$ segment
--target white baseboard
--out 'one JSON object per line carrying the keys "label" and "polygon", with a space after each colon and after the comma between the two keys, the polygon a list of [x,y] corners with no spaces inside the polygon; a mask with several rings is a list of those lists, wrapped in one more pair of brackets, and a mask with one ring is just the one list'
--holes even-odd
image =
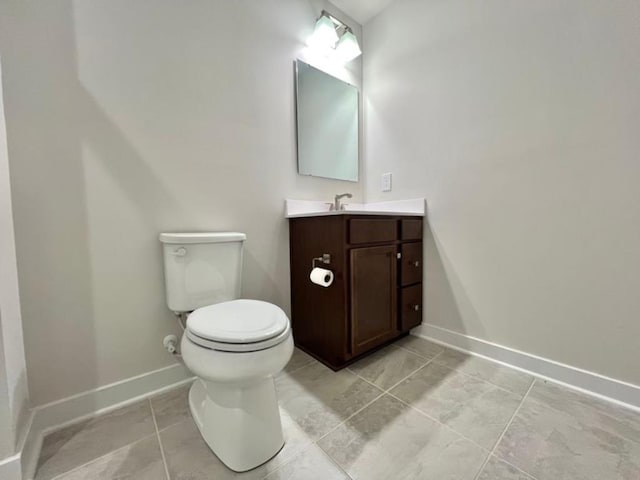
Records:
{"label": "white baseboard", "polygon": [[[17,455],[22,472],[22,480],[29,480],[33,478],[37,465],[43,438],[47,433],[65,426],[136,402],[148,397],[176,387],[192,380],[193,376],[182,363],[170,366],[107,385],[47,404],[32,409],[32,418],[29,429],[25,437],[21,453]],[[0,478],[5,478],[2,474],[2,464],[0,464]]]}
{"label": "white baseboard", "polygon": [[640,410],[640,386],[614,379],[592,372],[507,347],[474,337],[428,324],[423,324],[412,330],[412,334],[449,347],[489,359],[526,372],[538,377],[553,381],[637,410]]}
{"label": "white baseboard", "polygon": [[0,460],[0,479],[5,480],[22,480],[22,472],[20,458],[20,454],[16,454],[9,457]]}

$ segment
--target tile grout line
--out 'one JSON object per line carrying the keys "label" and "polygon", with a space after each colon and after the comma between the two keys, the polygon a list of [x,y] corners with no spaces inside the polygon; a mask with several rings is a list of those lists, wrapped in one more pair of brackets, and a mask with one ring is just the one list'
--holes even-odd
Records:
{"label": "tile grout line", "polygon": [[311,361],[294,369],[290,371],[287,371],[284,369],[275,376],[274,375],[274,380],[284,375],[290,375],[303,369],[311,365],[315,362],[316,363],[321,363],[316,360],[317,359],[311,358]]}
{"label": "tile grout line", "polygon": [[[390,344],[395,346],[397,346],[396,347],[411,353],[420,357],[426,360],[432,360],[437,357],[444,353],[445,349],[445,346],[444,348],[443,346],[441,351],[432,356],[427,356],[423,354],[417,352],[413,350],[409,349],[404,346],[400,345]],[[419,338],[421,337],[417,337],[415,338]],[[408,337],[403,337],[406,338]]]}
{"label": "tile grout line", "polygon": [[167,480],[171,480],[166,459],[158,425],[156,420],[155,411],[151,402],[151,398],[148,399],[156,434],[157,442],[158,440],[162,460],[165,473]]}
{"label": "tile grout line", "polygon": [[[342,472],[346,475],[347,479],[351,480],[351,478],[341,466],[327,453],[318,445],[312,441],[303,447],[293,454],[286,460],[267,473],[264,477],[260,477],[260,480],[267,480],[276,472],[277,472],[286,466],[292,463],[301,456],[306,453],[313,447],[317,447],[324,456],[334,465]],[[263,464],[269,463],[270,460]]]}
{"label": "tile grout line", "polygon": [[360,379],[373,386],[383,391],[383,393],[388,393],[394,388],[406,380],[411,376],[419,371],[425,367],[430,363],[428,360],[427,362],[411,372],[410,374],[404,377],[399,381],[395,383],[390,387],[386,389],[382,388],[366,378],[362,376],[358,373],[348,368],[348,371]]}
{"label": "tile grout line", "polygon": [[[495,388],[512,395],[518,395],[522,394],[507,389],[488,380],[480,376],[469,373],[464,371],[436,361],[435,363],[440,366],[460,374],[466,377],[481,381],[490,385]],[[500,366],[510,371],[521,373],[527,375],[533,379],[536,378],[528,374],[525,374],[509,367],[505,366]],[[527,391],[529,389],[525,390],[525,396]]]}
{"label": "tile grout line", "polygon": [[326,452],[318,445],[316,445],[320,450],[335,467],[341,472],[345,475],[347,480],[353,480],[353,479],[343,467]]}
{"label": "tile grout line", "polygon": [[[346,418],[326,433],[311,443],[316,444],[347,422],[356,415],[360,413],[365,409],[371,405],[376,401],[384,396],[387,393],[383,391],[378,387],[374,385],[381,393]],[[321,449],[320,445],[318,445]]]}
{"label": "tile grout line", "polygon": [[444,423],[419,409],[400,398],[389,392],[385,393],[405,406],[437,424],[454,433],[459,437],[471,443],[485,452],[490,452],[487,448],[479,444],[474,440],[462,434],[450,426]]}
{"label": "tile grout line", "polygon": [[60,473],[49,479],[50,480],[55,480],[60,479],[67,475],[87,466],[102,459],[112,455],[143,441],[155,435],[152,433],[140,439],[111,451],[84,463],[80,465],[72,467],[72,468],[64,472]]}
{"label": "tile grout line", "polygon": [[[444,352],[444,350],[438,353],[429,359],[422,355],[417,354],[401,347],[397,345],[397,347],[415,355],[426,361],[427,362],[404,377],[398,382],[394,384],[386,390],[366,379],[351,369],[350,366],[346,367],[346,371],[367,383],[381,392],[380,394],[367,403],[319,438],[312,442],[312,444],[316,444],[352,418],[381,398],[386,394],[388,394],[395,398],[397,398],[388,392],[400,383],[404,381],[409,377],[426,366],[435,358]],[[314,363],[312,362],[298,368],[291,372],[285,372],[290,375],[292,372],[301,370]],[[326,451],[326,455],[333,459]],[[323,451],[324,453],[324,449],[318,445]]]}
{"label": "tile grout line", "polygon": [[490,457],[494,457],[498,459],[499,461],[504,463],[508,465],[519,472],[527,476],[529,479],[534,480],[538,480],[537,478],[518,467],[507,461],[501,458],[494,455],[490,455]]}
{"label": "tile grout line", "polygon": [[[489,384],[494,387],[511,394],[516,395],[520,395],[520,393],[509,390],[482,377],[468,373],[462,370],[437,361],[433,362],[438,365],[459,373],[467,377],[482,381]],[[523,374],[535,379],[535,377],[528,373],[522,372],[509,366],[487,360],[486,361],[490,363],[506,369],[506,370]],[[442,346],[443,350],[429,359],[431,361],[444,354],[447,349],[452,350],[451,348]],[[408,349],[404,346],[398,345],[397,347],[426,359],[428,358],[425,356]],[[467,355],[471,358],[478,358],[485,360],[483,357],[476,357],[472,355]]]}
{"label": "tile grout line", "polygon": [[[481,474],[485,467],[488,463],[491,457],[495,455],[495,451],[502,440],[504,436],[516,417],[536,382],[536,379],[534,378],[522,399],[520,403],[507,423],[501,434],[496,441],[493,447],[474,478],[474,480],[478,480]],[[531,475],[526,472],[522,472],[532,477]],[[515,466],[514,467],[521,471],[523,471]],[[501,458],[497,457],[501,460]]]}
{"label": "tile grout line", "polygon": [[[424,412],[390,392],[390,390],[394,388],[399,384],[418,371],[427,366],[430,362],[427,363],[401,380],[389,389],[384,391],[381,395],[373,400],[375,401],[384,395],[388,395],[401,403],[405,406],[452,432],[458,436],[470,442],[485,452],[489,452],[489,449],[480,445],[475,441],[467,437],[451,427],[443,423],[437,419]],[[367,383],[377,388],[380,388],[365,378],[353,372],[352,373]],[[354,414],[355,415],[371,404],[373,401]]]}
{"label": "tile grout line", "polygon": [[[271,472],[268,473],[265,479],[274,472],[281,469],[285,465],[294,460],[298,455],[306,450],[313,445],[317,446],[328,459],[341,471],[345,474],[348,479],[353,479],[336,460],[318,444],[320,441],[332,433],[355,416],[371,405],[386,394],[384,390],[361,377],[347,367],[345,370],[356,377],[363,380],[380,392],[378,395],[347,417],[324,434],[315,440],[310,442],[307,447],[305,447]],[[313,361],[293,371],[298,371],[313,364]],[[293,372],[285,372],[290,375]]]}
{"label": "tile grout line", "polygon": [[421,366],[394,384],[392,386],[385,390],[385,393],[389,393],[390,395],[390,391],[398,386],[416,373],[424,368],[428,365],[431,364],[434,359],[442,353],[443,352],[440,352],[433,357],[429,359],[425,359],[427,358],[421,356],[421,358],[427,361]]}
{"label": "tile grout line", "polygon": [[[415,412],[452,432],[459,437],[471,443],[483,451],[487,453],[490,458],[491,452],[486,448],[480,445],[473,440],[463,435],[449,426],[430,416],[391,393],[390,390],[394,388],[399,384],[418,371],[425,367],[442,352],[441,352],[429,360],[419,368],[402,379],[387,390],[382,390],[381,388],[365,378],[347,368],[350,373],[372,386],[382,391],[382,393],[355,412],[343,421],[314,442],[330,459],[344,471],[338,462],[327,452],[319,444],[320,441],[329,435],[352,418],[360,413],[382,397],[388,395]],[[480,468],[484,468],[485,461]],[[348,477],[351,478],[346,471]]]}
{"label": "tile grout line", "polygon": [[[473,440],[463,435],[458,431],[434,418],[391,393],[391,390],[428,365],[445,352],[446,348],[429,358],[410,350],[402,346],[394,345],[397,348],[403,350],[424,360],[425,363],[388,388],[384,389],[365,378],[350,368],[350,366],[346,368],[348,372],[375,388],[382,392],[377,396],[312,443],[318,446],[335,465],[336,465],[350,478],[348,474],[332,456],[321,447],[318,443],[385,395],[388,395],[415,412],[452,432],[461,438],[470,442],[482,451],[487,453],[487,457],[480,467],[480,470],[474,479],[475,480],[482,470],[491,456],[497,444],[490,450],[480,445]],[[482,378],[471,375],[467,373],[440,363],[434,362],[436,364],[448,369],[459,373],[466,377],[478,380],[515,396],[515,393],[492,383]],[[524,395],[516,411],[508,423],[507,426],[498,440],[499,442],[521,406],[536,380],[534,379]],[[288,374],[299,371],[314,363],[309,361],[309,363],[296,369],[291,372],[285,372]],[[284,464],[275,469],[280,469]]]}

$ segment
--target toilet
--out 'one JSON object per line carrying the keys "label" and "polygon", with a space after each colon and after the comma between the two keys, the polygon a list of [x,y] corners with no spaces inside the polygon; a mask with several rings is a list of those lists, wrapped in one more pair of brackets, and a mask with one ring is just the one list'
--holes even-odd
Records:
{"label": "toilet", "polygon": [[185,329],[180,345],[183,362],[197,378],[189,392],[189,406],[194,420],[205,442],[223,463],[232,470],[239,472],[250,470],[264,463],[277,454],[284,444],[274,380],[274,375],[283,369],[293,354],[293,341],[289,319],[279,307],[267,302],[239,298],[240,292],[243,244],[246,239],[246,234],[234,232],[215,232],[211,233],[160,233],[163,249],[167,306],[177,314],[188,314]]}

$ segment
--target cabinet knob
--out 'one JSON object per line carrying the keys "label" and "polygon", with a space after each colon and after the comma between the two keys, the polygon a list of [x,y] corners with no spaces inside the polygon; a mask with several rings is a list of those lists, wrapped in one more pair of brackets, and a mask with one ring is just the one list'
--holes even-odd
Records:
{"label": "cabinet knob", "polygon": [[420,305],[416,304],[412,306],[412,309],[417,312],[418,311],[420,310]]}
{"label": "cabinet knob", "polygon": [[417,261],[412,262],[414,267],[416,267],[416,268],[420,266],[420,261],[419,261],[415,260]]}

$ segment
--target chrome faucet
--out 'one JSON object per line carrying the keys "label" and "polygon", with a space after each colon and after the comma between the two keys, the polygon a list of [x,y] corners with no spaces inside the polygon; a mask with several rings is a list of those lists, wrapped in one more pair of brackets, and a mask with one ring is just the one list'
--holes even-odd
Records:
{"label": "chrome faucet", "polygon": [[341,204],[340,200],[345,197],[348,198],[352,198],[352,194],[350,193],[343,193],[345,194],[340,194],[335,196],[333,207],[333,210],[338,211],[343,209],[344,205]]}

